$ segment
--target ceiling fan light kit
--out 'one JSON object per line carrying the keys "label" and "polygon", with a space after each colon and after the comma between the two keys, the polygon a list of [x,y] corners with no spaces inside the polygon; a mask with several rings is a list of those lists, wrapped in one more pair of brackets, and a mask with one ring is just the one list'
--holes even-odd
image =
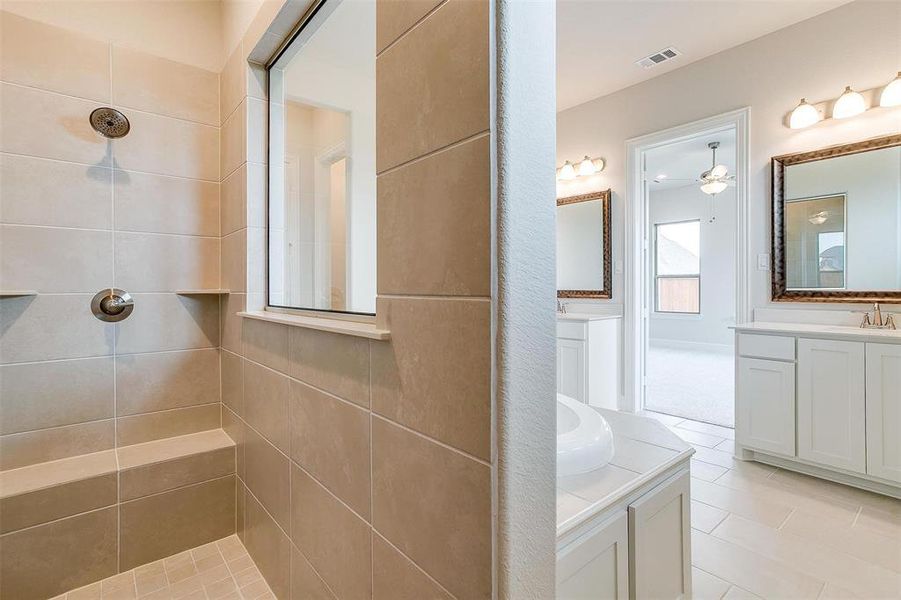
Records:
{"label": "ceiling fan light kit", "polygon": [[832,119],[847,119],[876,108],[889,108],[901,106],[901,72],[898,72],[896,78],[883,87],[873,88],[861,91],[855,91],[848,85],[838,98],[814,104],[809,104],[804,97],[800,102],[789,114],[786,124],[790,129],[802,129],[813,125],[821,121]]}

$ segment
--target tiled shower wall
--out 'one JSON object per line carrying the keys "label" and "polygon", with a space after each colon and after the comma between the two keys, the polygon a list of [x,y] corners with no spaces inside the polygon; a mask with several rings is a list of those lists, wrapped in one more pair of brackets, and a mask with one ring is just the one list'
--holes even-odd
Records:
{"label": "tiled shower wall", "polygon": [[223,282],[229,265],[247,265],[247,278],[236,276],[246,293],[231,294],[222,316],[222,370],[223,426],[238,443],[238,533],[279,598],[489,598],[492,590],[490,199],[489,2],[463,0],[379,1],[377,64],[378,145],[378,320],[391,331],[391,341],[381,342],[236,317],[236,310],[263,308],[265,272],[265,192],[261,174],[266,158],[264,71],[246,62],[264,62],[299,16],[260,14],[222,72],[223,214],[235,215],[229,229],[223,224]]}
{"label": "tiled shower wall", "polygon": [[[0,298],[0,471],[220,427],[219,349],[219,296],[181,296],[175,290],[219,288],[219,74],[131,50],[0,11],[0,290],[35,290],[37,295]],[[119,514],[144,508],[146,518],[130,533],[138,539],[161,527],[160,515],[139,502],[122,503],[117,514],[115,487],[108,507],[56,522],[52,534],[59,541],[47,555],[46,576],[54,575],[54,560],[64,564],[88,546],[111,555],[101,557],[99,577],[115,573]],[[102,323],[91,314],[89,303],[95,292],[115,286],[133,294],[136,308],[128,319],[118,324]],[[93,131],[87,122],[90,111],[105,104],[123,110],[133,126],[127,137],[109,142]],[[38,527],[5,534],[0,540],[8,548],[23,548],[49,534]],[[192,500],[182,491],[155,497],[157,508],[184,506],[216,492],[211,486]]]}

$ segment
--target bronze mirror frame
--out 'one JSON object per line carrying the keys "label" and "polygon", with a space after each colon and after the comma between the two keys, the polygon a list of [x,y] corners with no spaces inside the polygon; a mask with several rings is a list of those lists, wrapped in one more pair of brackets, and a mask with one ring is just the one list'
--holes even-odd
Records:
{"label": "bronze mirror frame", "polygon": [[859,303],[895,301],[901,301],[901,290],[866,291],[848,290],[789,290],[786,285],[787,279],[785,260],[785,231],[784,212],[785,208],[784,187],[785,167],[810,162],[893,147],[901,145],[901,133],[853,143],[834,146],[813,151],[772,157],[771,162],[772,196],[772,216],[771,220],[772,260],[771,278],[772,284],[772,300],[778,302],[820,302]]}
{"label": "bronze mirror frame", "polygon": [[557,298],[579,298],[608,299],[612,298],[611,247],[611,189],[563,198],[557,198],[556,207],[578,203],[597,200],[602,200],[602,262],[604,271],[603,278],[603,290],[557,290]]}

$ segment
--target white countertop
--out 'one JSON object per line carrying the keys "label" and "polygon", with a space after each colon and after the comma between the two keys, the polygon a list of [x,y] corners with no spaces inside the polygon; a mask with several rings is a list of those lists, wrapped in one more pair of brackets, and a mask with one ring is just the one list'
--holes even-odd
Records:
{"label": "white countertop", "polygon": [[558,478],[557,483],[557,538],[623,499],[635,490],[680,462],[688,459],[695,452],[692,447],[656,420],[632,414],[592,407],[604,416],[613,431],[615,452],[612,461],[604,467],[588,473]]}
{"label": "white countertop", "polygon": [[758,322],[739,323],[731,328],[741,332],[798,335],[817,337],[839,338],[852,340],[897,343],[901,343],[901,330],[862,328],[854,326],[775,322]]}
{"label": "white countertop", "polygon": [[557,312],[557,320],[584,321],[605,320],[610,319],[619,319],[623,316],[616,314],[590,313],[568,312],[565,313]]}

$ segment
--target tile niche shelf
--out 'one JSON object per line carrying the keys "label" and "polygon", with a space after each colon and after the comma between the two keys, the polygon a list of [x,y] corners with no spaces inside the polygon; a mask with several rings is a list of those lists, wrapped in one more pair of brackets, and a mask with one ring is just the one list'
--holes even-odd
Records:
{"label": "tile niche shelf", "polygon": [[181,290],[175,290],[177,295],[191,296],[198,295],[226,295],[230,294],[230,289],[183,289]]}
{"label": "tile niche shelf", "polygon": [[0,290],[0,298],[13,297],[31,296],[35,296],[39,293],[35,290]]}

